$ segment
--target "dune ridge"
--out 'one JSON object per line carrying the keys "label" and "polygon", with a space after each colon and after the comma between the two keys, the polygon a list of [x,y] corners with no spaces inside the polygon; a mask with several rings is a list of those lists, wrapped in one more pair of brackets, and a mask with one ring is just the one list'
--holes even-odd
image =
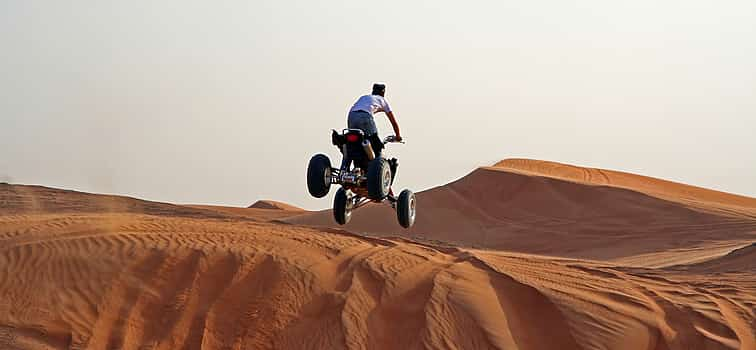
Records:
{"label": "dune ridge", "polygon": [[496,163],[491,167],[541,176],[545,176],[594,185],[603,185],[624,188],[640,192],[689,205],[696,208],[713,211],[720,214],[742,216],[750,218],[756,218],[756,198],[749,197],[690,185],[656,178],[619,171],[577,166],[548,161],[517,158],[513,159],[506,159]]}
{"label": "dune ridge", "polygon": [[744,246],[730,251],[725,254],[705,261],[693,264],[687,264],[679,266],[673,266],[673,268],[702,273],[740,272],[749,272],[756,273],[756,242]]}
{"label": "dune ridge", "polygon": [[95,212],[102,213],[112,212],[195,217],[221,217],[225,215],[199,208],[145,200],[124,196],[97,194],[32,185],[27,185],[0,183],[0,215],[17,214],[56,213],[75,213],[86,212],[91,213]]}
{"label": "dune ridge", "polygon": [[254,203],[247,208],[265,209],[278,210],[300,211],[304,211],[304,209],[295,206],[290,204],[272,200],[259,200]]}
{"label": "dune ridge", "polygon": [[[462,178],[449,184],[418,193],[418,212],[415,226],[406,231],[397,224],[393,211],[387,205],[374,205],[358,209],[345,229],[378,236],[410,235],[416,239],[447,242],[463,246],[590,259],[619,260],[661,252],[666,260],[653,260],[653,267],[677,264],[676,255],[696,251],[706,255],[706,248],[713,244],[740,246],[756,240],[756,219],[751,217],[748,200],[738,201],[738,215],[732,214],[732,206],[717,207],[713,199],[709,199],[707,209],[702,209],[702,200],[693,208],[685,201],[654,196],[639,190],[627,188],[629,182],[624,182],[622,187],[562,179],[545,170],[535,175],[498,166],[479,168]],[[329,210],[283,219],[287,222],[322,227],[336,227]],[[612,173],[604,171],[605,175],[612,181]],[[644,259],[635,259],[636,263],[643,265]],[[580,167],[569,167],[572,171]]]}
{"label": "dune ridge", "polygon": [[541,169],[541,174],[497,166],[480,168],[458,181],[420,193],[417,227],[409,231],[396,228],[394,213],[387,206],[373,206],[355,213],[355,221],[347,230],[331,228],[331,212],[172,204],[33,186],[0,184],[0,349],[439,349],[629,349],[654,350],[731,349],[756,350],[756,227],[746,200],[731,205],[725,195],[710,199],[705,193],[679,199],[652,194],[652,190],[566,179]]}
{"label": "dune ridge", "polygon": [[0,215],[20,214],[77,213],[129,213],[162,216],[182,216],[182,217],[264,221],[288,217],[294,215],[301,215],[308,212],[292,205],[281,202],[269,201],[277,206],[277,210],[254,208],[231,207],[227,206],[190,204],[182,205],[151,201],[124,196],[86,193],[77,191],[52,188],[41,186],[0,183]]}
{"label": "dune ridge", "polygon": [[98,349],[147,347],[155,349],[196,348],[210,349],[359,348],[412,349],[417,348],[582,349],[752,349],[755,288],[724,277],[703,280],[689,275],[663,275],[659,272],[629,270],[597,262],[540,257],[522,254],[435,247],[401,239],[363,238],[344,231],[314,229],[281,224],[130,214],[92,214],[74,216],[49,214],[1,216],[0,281],[0,330],[13,336],[0,337],[0,347],[12,349],[43,348],[85,348]]}

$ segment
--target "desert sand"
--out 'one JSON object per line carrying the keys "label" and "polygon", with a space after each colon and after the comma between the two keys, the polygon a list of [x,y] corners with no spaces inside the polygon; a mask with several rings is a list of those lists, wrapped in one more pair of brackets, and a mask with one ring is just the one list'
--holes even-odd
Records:
{"label": "desert sand", "polygon": [[379,205],[359,209],[345,229],[334,228],[330,212],[307,212],[284,203],[265,201],[251,208],[171,204],[32,186],[0,184],[0,349],[415,349],[639,349],[660,350],[705,349],[756,349],[756,199],[629,174],[528,160],[510,160],[476,170],[460,180],[418,194],[418,220],[413,230],[400,229],[392,212]]}
{"label": "desert sand", "polygon": [[273,209],[293,211],[303,211],[303,209],[289,204],[278,201],[270,200],[259,200],[249,206],[249,208],[264,209]]}
{"label": "desert sand", "polygon": [[[407,231],[398,225],[390,208],[383,204],[370,206],[355,212],[345,229],[377,236],[407,235],[415,239],[478,248],[494,249],[555,256],[618,261],[631,261],[638,266],[660,267],[708,259],[711,254],[725,254],[729,251],[753,243],[756,230],[756,199],[686,185],[643,176],[605,170],[584,168],[543,161],[515,159],[500,162],[493,166],[479,168],[455,182],[418,193],[417,198],[419,208],[415,225]],[[284,220],[291,223],[331,227],[335,226],[330,210],[304,214]]]}

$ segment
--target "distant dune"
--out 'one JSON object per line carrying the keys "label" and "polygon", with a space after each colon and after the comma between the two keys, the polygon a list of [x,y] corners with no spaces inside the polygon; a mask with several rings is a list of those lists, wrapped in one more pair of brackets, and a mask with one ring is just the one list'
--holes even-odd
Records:
{"label": "distant dune", "polygon": [[756,199],[749,197],[718,191],[630,173],[593,168],[582,167],[546,161],[523,159],[508,159],[496,163],[493,167],[540,176],[545,176],[594,185],[603,185],[624,188],[677,202],[701,209],[714,211],[719,214],[727,214],[756,219]]}
{"label": "distant dune", "polygon": [[[483,167],[454,182],[419,193],[417,221],[413,229],[405,230],[396,223],[394,212],[386,205],[373,205],[357,210],[345,229],[378,236],[411,235],[417,239],[448,242],[464,246],[580,258],[617,260],[663,251],[667,260],[653,260],[654,267],[676,263],[675,256],[682,247],[687,251],[700,248],[703,255],[711,242],[716,242],[734,247],[753,241],[756,230],[756,199],[723,193],[636,175],[597,169],[590,169],[542,161],[512,160],[498,163],[493,167]],[[336,228],[330,209],[285,219],[292,223]]]}
{"label": "distant dune", "polygon": [[153,215],[164,215],[202,217],[218,217],[219,214],[199,208],[195,208],[166,203],[149,201],[123,196],[93,194],[69,190],[50,188],[41,186],[15,185],[0,183],[0,215],[5,214],[64,213],[78,213],[82,212],[95,213],[117,212],[122,213],[139,213]]}
{"label": "distant dune", "polygon": [[249,206],[249,208],[266,209],[279,210],[300,211],[304,211],[304,209],[285,203],[277,201],[269,200],[259,200]]}
{"label": "distant dune", "polygon": [[[349,230],[288,224],[281,221],[330,224],[330,212],[310,213],[297,209],[269,209],[198,205],[178,205],[41,187],[0,184],[0,349],[552,349],[625,349],[629,350],[756,349],[756,228],[750,198],[695,190],[695,195],[680,195],[684,187],[668,189],[662,179],[639,189],[608,176],[613,185],[571,178],[544,170],[535,175],[530,162],[478,169],[454,183],[420,193],[418,227],[408,232],[394,228],[394,213],[379,206],[358,211]],[[363,237],[359,224],[381,229]],[[515,250],[545,253],[551,256],[522,253]]]}

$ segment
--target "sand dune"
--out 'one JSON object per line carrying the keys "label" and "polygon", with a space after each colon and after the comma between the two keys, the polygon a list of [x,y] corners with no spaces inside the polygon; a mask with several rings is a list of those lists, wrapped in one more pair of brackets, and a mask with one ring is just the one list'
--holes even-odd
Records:
{"label": "sand dune", "polygon": [[226,215],[204,209],[158,202],[149,201],[123,196],[93,194],[69,190],[50,188],[41,186],[15,185],[0,183],[0,215],[15,214],[56,213],[78,213],[82,212],[95,213],[117,212],[126,213],[140,213],[152,215],[164,215],[198,217],[222,217]]}
{"label": "sand dune", "polygon": [[[661,181],[655,189],[593,183],[541,170],[540,175],[520,166],[480,168],[457,182],[420,193],[418,226],[409,233],[397,228],[391,209],[376,206],[356,213],[354,229],[380,227],[373,234],[385,237],[363,236],[340,229],[294,225],[282,221],[330,224],[330,213],[307,213],[294,209],[270,209],[171,204],[32,186],[0,184],[0,349],[524,349],[628,349],[655,350],[730,349],[756,350],[756,231],[747,198],[728,201],[728,196],[699,193],[676,199]],[[509,250],[476,249],[471,246]]]}
{"label": "sand dune", "polygon": [[300,211],[304,211],[304,209],[285,203],[277,201],[269,200],[259,200],[249,206],[249,208],[266,209],[279,210]]}
{"label": "sand dune", "polygon": [[604,185],[629,189],[680,203],[686,204],[696,208],[715,212],[719,214],[727,214],[756,219],[756,198],[748,197],[669,181],[635,174],[610,170],[582,167],[546,161],[526,159],[507,159],[496,163],[493,167],[540,176],[545,176],[594,185]]}
{"label": "sand dune", "polygon": [[178,216],[198,218],[210,218],[267,221],[307,213],[303,209],[281,202],[273,202],[277,207],[275,211],[267,209],[234,207],[210,205],[180,205],[143,200],[124,196],[95,194],[37,186],[0,184],[0,215],[16,214],[69,213],[137,213],[135,214]]}
{"label": "sand dune", "polygon": [[674,267],[687,271],[711,273],[732,272],[747,272],[756,273],[756,242],[730,251],[726,254],[700,263],[684,265]]}
{"label": "sand dune", "polygon": [[753,349],[756,296],[756,286],[727,276],[714,279],[695,275],[667,276],[657,271],[629,271],[604,263],[428,246],[407,241],[363,238],[338,230],[326,231],[279,224],[131,214],[0,215],[0,265],[0,347],[5,349],[82,348],[92,349],[135,348],[169,349],[184,348],[222,349],[350,348],[403,349],[426,348],[577,349]]}
{"label": "sand dune", "polygon": [[[260,221],[267,221],[286,218],[293,216],[302,215],[308,212],[302,209],[270,209],[234,207],[213,205],[187,205],[190,207],[214,212],[222,216],[241,217],[248,219]],[[292,208],[297,208],[294,206],[289,206]]]}
{"label": "sand dune", "polygon": [[[620,174],[615,182],[615,172],[569,166],[563,166],[583,177],[561,170],[562,164],[532,161],[512,162],[519,168],[505,167],[506,161],[497,166],[480,168],[459,180],[418,194],[418,211],[416,225],[408,231],[397,225],[394,212],[387,205],[372,205],[356,211],[345,229],[380,236],[409,235],[417,239],[448,242],[465,246],[580,258],[616,260],[662,252],[667,261],[654,259],[654,267],[677,264],[676,254],[701,248],[702,255],[711,244],[723,244],[732,247],[756,241],[756,199],[733,195],[676,184],[669,190],[663,190],[668,182],[629,174]],[[335,227],[330,210],[285,219],[291,223]],[[674,193],[688,195],[671,200]],[[599,176],[584,175],[593,172],[603,174]],[[737,204],[720,203],[729,199]],[[636,259],[637,263],[644,265],[644,259]],[[653,195],[663,192],[665,196]]]}

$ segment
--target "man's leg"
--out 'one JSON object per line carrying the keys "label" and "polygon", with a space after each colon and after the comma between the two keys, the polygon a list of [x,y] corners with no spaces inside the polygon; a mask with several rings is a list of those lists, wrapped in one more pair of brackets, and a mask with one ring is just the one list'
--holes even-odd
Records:
{"label": "man's leg", "polygon": [[366,112],[360,111],[355,112],[350,112],[348,118],[348,128],[353,129],[359,129],[363,131],[367,137],[378,132],[374,121],[372,115]]}
{"label": "man's leg", "polygon": [[384,146],[378,134],[377,128],[373,116],[366,112],[350,112],[348,119],[348,128],[353,129],[361,129],[365,135],[366,139],[370,141],[372,148],[377,158],[379,157]]}
{"label": "man's leg", "polygon": [[376,158],[380,156],[382,151],[384,147],[383,143],[378,134],[377,133],[367,137],[370,142],[376,157]]}

